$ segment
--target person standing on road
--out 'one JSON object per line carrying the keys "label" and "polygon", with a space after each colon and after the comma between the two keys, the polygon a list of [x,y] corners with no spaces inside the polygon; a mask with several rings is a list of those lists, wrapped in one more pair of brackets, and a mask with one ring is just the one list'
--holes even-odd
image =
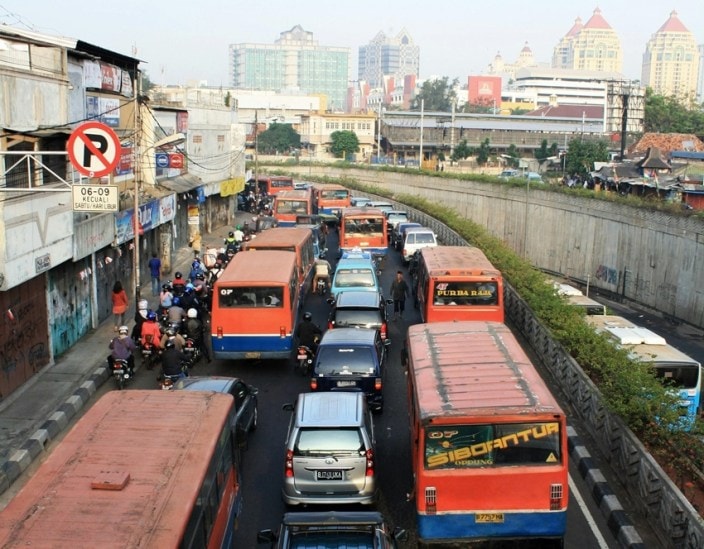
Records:
{"label": "person standing on road", "polygon": [[408,285],[403,277],[403,273],[399,269],[391,286],[390,293],[393,300],[394,308],[394,320],[397,320],[403,317],[403,313],[405,308],[405,301],[409,291]]}
{"label": "person standing on road", "polygon": [[119,280],[114,283],[111,297],[113,306],[112,310],[114,319],[114,331],[117,332],[119,327],[124,324],[124,315],[128,308],[128,297],[120,281]]}
{"label": "person standing on road", "polygon": [[153,252],[151,258],[148,263],[150,271],[152,288],[152,296],[159,296],[161,273],[161,262],[158,257],[156,252]]}

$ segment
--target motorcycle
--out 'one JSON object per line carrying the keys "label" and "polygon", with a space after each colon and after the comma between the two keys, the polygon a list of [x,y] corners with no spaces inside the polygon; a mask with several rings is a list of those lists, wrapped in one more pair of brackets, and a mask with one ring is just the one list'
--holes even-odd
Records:
{"label": "motorcycle", "polygon": [[188,366],[186,362],[181,362],[181,371],[179,374],[167,375],[163,373],[157,379],[160,385],[161,390],[172,390],[176,382],[180,379],[184,377],[188,377]]}
{"label": "motorcycle", "polygon": [[319,278],[317,282],[316,290],[316,294],[317,293],[321,295],[325,295],[327,293],[328,289],[328,282],[327,278]]}
{"label": "motorcycle", "polygon": [[131,371],[127,360],[115,358],[112,362],[111,367],[111,371],[114,378],[117,384],[119,390],[122,390],[127,381],[131,378]]}
{"label": "motorcycle", "polygon": [[295,364],[296,369],[299,374],[304,376],[309,375],[312,370],[314,354],[312,349],[304,345],[299,345],[297,349],[297,356],[296,354],[297,361]]}
{"label": "motorcycle", "polygon": [[141,347],[142,364],[146,367],[147,370],[152,370],[154,366],[158,359],[158,351],[152,341],[152,336],[148,334],[147,338],[147,342],[143,345]]}
{"label": "motorcycle", "polygon": [[202,353],[200,347],[197,343],[196,340],[190,337],[185,337],[185,345],[183,349],[184,353],[188,358],[189,367],[193,367],[202,357]]}

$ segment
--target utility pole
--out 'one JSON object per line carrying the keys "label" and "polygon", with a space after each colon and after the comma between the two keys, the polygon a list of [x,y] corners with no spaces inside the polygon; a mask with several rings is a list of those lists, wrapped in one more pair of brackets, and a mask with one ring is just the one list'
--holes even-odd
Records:
{"label": "utility pole", "polygon": [[423,152],[423,133],[424,111],[424,99],[421,99],[421,105],[420,128],[420,136],[419,151],[420,155],[419,160],[419,170],[422,170]]}
{"label": "utility pole", "polygon": [[135,124],[134,157],[135,161],[134,170],[134,221],[133,225],[134,239],[133,261],[135,306],[139,303],[141,290],[140,285],[140,248],[139,229],[140,225],[139,218],[139,196],[141,184],[142,173],[141,142],[143,134],[142,130],[141,101],[141,70],[136,71],[135,101],[134,105],[135,113]]}
{"label": "utility pole", "polygon": [[255,165],[254,175],[255,189],[255,194],[258,193],[258,131],[258,110],[255,110],[254,129],[254,143],[255,149],[254,153]]}
{"label": "utility pole", "polygon": [[456,99],[454,99],[451,104],[452,108],[451,115],[450,148],[450,158],[451,160],[454,152],[455,140],[455,119],[456,103]]}

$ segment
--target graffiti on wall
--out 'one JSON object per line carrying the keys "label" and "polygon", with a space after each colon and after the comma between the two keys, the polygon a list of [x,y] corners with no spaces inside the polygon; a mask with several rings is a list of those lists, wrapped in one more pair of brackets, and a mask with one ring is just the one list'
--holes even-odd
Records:
{"label": "graffiti on wall", "polygon": [[595,274],[596,278],[602,281],[617,287],[618,281],[618,272],[616,269],[603,265],[599,265],[597,269]]}

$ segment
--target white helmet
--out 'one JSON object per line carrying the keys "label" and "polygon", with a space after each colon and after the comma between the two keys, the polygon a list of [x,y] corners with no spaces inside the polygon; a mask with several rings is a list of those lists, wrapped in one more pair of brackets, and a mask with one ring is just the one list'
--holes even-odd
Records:
{"label": "white helmet", "polygon": [[126,335],[129,333],[129,329],[127,326],[123,325],[124,326],[120,326],[118,332],[121,335]]}
{"label": "white helmet", "polygon": [[144,299],[138,302],[138,309],[140,310],[144,310],[148,309],[148,301]]}
{"label": "white helmet", "polygon": [[187,317],[190,318],[197,318],[197,310],[194,308],[189,308],[187,312]]}

